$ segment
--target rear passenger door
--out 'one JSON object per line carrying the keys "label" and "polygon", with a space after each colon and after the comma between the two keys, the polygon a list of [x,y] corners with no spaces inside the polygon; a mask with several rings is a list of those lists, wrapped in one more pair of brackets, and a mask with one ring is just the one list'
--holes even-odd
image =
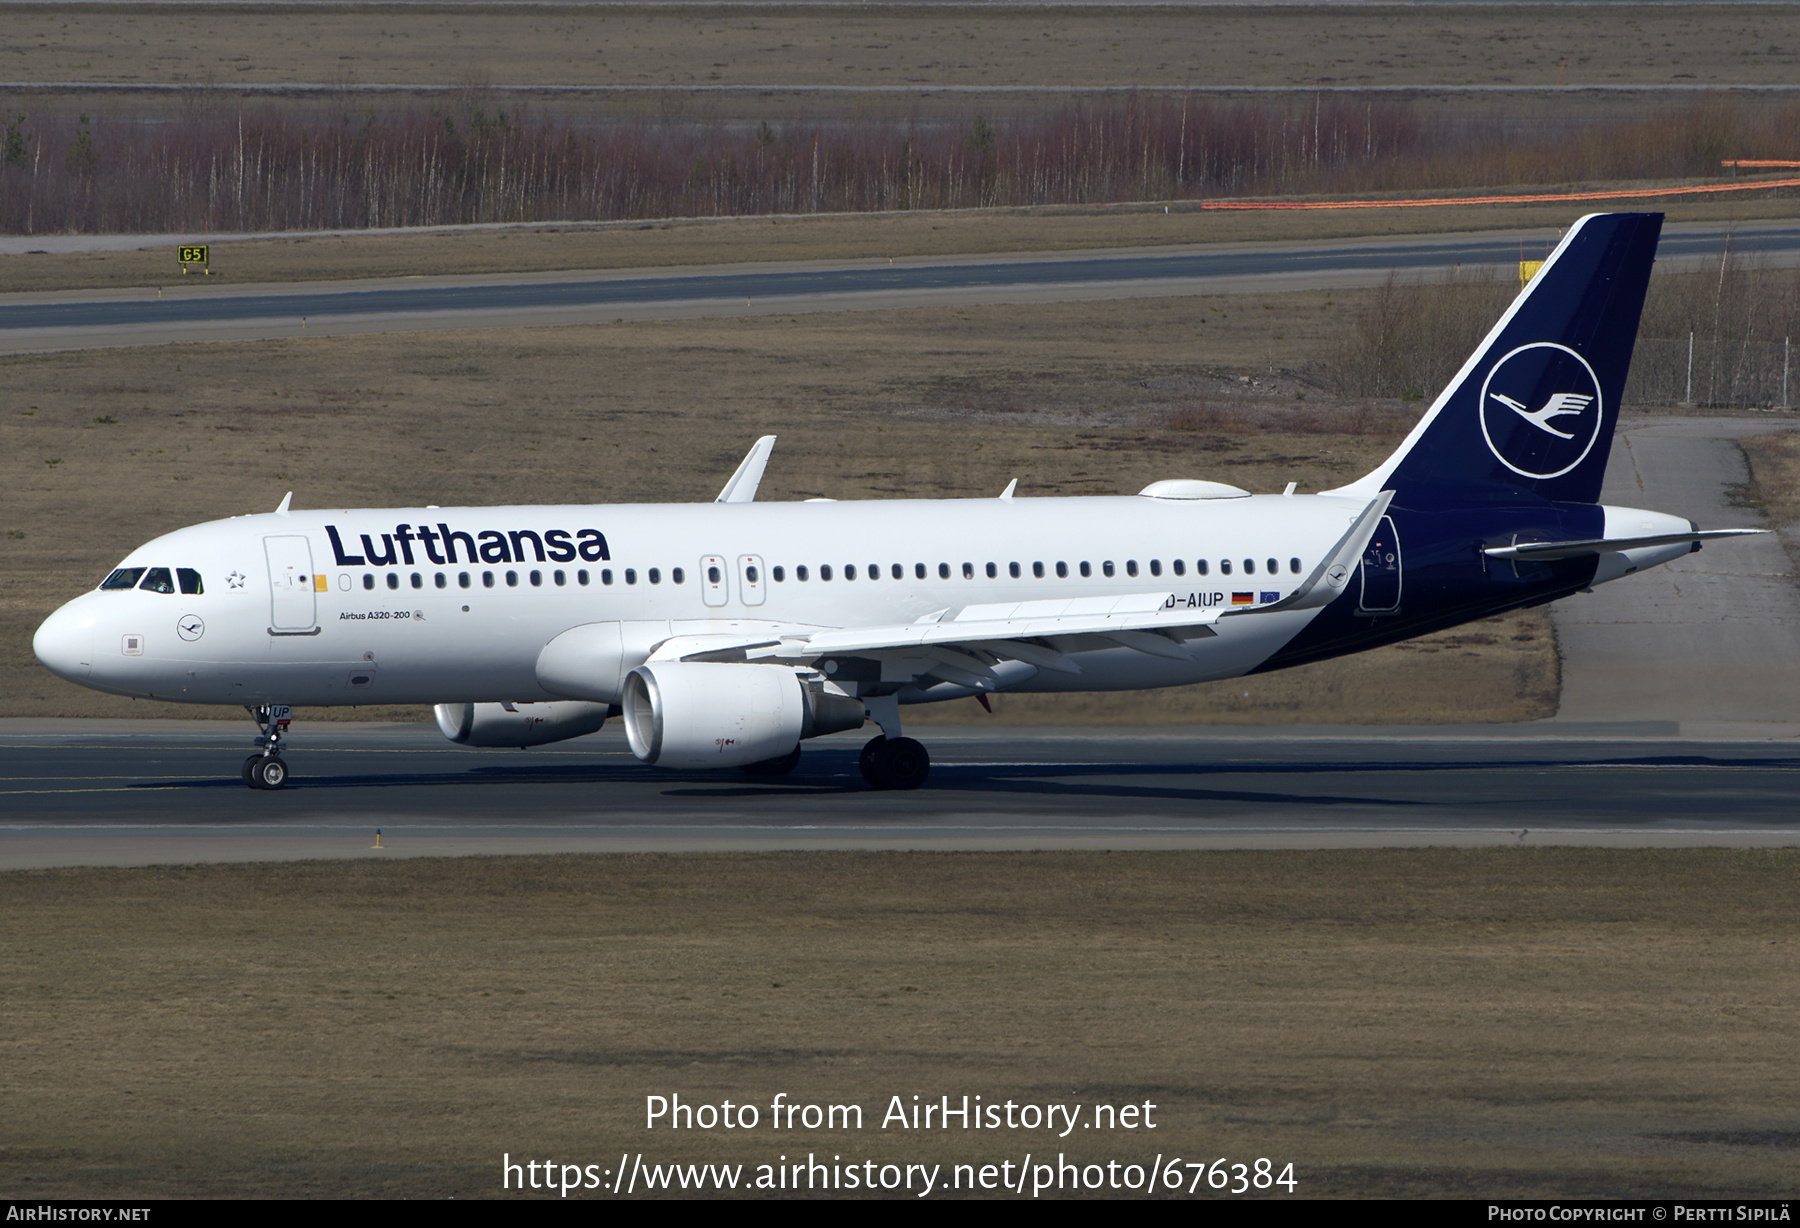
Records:
{"label": "rear passenger door", "polygon": [[1384,516],[1366,548],[1361,565],[1362,586],[1360,609],[1365,612],[1382,613],[1397,611],[1401,599],[1402,577],[1402,558],[1396,530],[1391,517]]}

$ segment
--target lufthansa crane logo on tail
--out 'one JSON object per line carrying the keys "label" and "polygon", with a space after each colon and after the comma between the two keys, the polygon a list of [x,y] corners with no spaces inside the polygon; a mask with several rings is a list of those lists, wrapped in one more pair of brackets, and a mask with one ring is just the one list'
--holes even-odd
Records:
{"label": "lufthansa crane logo on tail", "polygon": [[1482,387],[1480,413],[1483,435],[1492,453],[1510,470],[1526,478],[1549,479],[1568,473],[1585,459],[1599,436],[1604,414],[1597,377],[1585,359],[1569,347],[1547,341],[1522,346],[1504,355],[1491,369]]}
{"label": "lufthansa crane logo on tail", "polygon": [[1580,412],[1595,399],[1587,395],[1568,393],[1557,393],[1540,409],[1532,411],[1523,404],[1503,394],[1489,394],[1496,400],[1512,409],[1525,419],[1547,432],[1565,440],[1574,438],[1574,433],[1559,431],[1550,421],[1561,415]]}

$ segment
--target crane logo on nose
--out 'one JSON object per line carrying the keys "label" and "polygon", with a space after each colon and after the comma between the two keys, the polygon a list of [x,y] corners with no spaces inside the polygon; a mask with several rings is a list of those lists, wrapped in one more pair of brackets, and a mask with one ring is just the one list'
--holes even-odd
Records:
{"label": "crane logo on nose", "polygon": [[196,616],[188,616],[179,620],[177,626],[177,632],[182,640],[190,642],[196,641],[201,638],[204,633],[205,627],[203,620]]}

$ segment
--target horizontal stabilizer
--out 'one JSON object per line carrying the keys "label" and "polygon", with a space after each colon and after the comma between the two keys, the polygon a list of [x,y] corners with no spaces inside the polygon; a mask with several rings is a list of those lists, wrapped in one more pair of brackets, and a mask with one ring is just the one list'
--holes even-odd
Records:
{"label": "horizontal stabilizer", "polygon": [[1638,549],[1691,543],[1696,546],[1705,541],[1766,534],[1769,530],[1753,529],[1722,529],[1717,530],[1623,538],[1593,539],[1564,542],[1530,543],[1485,549],[1484,554],[1490,558],[1532,561],[1552,561]]}

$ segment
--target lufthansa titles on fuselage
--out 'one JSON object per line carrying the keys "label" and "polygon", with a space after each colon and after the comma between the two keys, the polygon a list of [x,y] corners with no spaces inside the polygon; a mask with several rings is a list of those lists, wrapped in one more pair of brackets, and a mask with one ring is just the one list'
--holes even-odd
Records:
{"label": "lufthansa titles on fuselage", "polygon": [[338,567],[383,567],[416,565],[415,544],[431,564],[540,562],[609,561],[611,557],[605,536],[598,529],[498,530],[452,530],[446,522],[439,522],[436,526],[397,524],[392,533],[359,533],[362,554],[348,553],[337,525],[325,525]]}

